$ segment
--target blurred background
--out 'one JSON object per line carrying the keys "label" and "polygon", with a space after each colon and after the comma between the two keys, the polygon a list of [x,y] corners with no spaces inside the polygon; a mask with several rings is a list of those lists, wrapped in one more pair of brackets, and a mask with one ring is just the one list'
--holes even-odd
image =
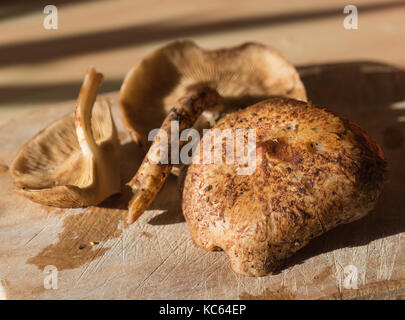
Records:
{"label": "blurred background", "polygon": [[[48,107],[63,102],[69,103],[77,97],[84,72],[90,66],[94,66],[106,76],[101,92],[118,91],[127,71],[147,54],[158,47],[175,39],[192,39],[205,49],[236,45],[246,41],[257,41],[272,46],[298,67],[302,75],[317,73],[322,66],[336,68],[336,63],[340,64],[338,73],[359,72],[358,62],[373,62],[372,68],[379,68],[384,72],[385,65],[396,66],[398,72],[405,67],[405,1],[384,1],[360,0],[356,1],[324,0],[303,1],[299,0],[233,0],[229,1],[207,0],[201,1],[179,0],[163,1],[159,0],[84,0],[22,1],[1,0],[0,8],[0,122],[38,108]],[[359,17],[357,30],[346,30],[343,26],[345,15],[342,9],[348,4],[357,5]],[[47,15],[42,12],[47,4],[54,4],[58,10],[58,30],[46,30],[43,26],[43,20]],[[319,89],[313,92],[313,98],[323,101]],[[329,78],[315,78],[312,82],[324,83]]]}

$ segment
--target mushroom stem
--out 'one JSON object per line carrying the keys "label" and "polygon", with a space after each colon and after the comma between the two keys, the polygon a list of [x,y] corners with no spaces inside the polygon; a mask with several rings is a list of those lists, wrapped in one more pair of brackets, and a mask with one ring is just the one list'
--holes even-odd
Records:
{"label": "mushroom stem", "polygon": [[94,68],[90,68],[86,73],[84,79],[76,104],[75,119],[76,131],[78,139],[83,155],[91,157],[97,153],[98,148],[92,133],[91,122],[91,115],[94,104],[96,100],[97,93],[103,80],[103,76],[101,73],[97,73]]}
{"label": "mushroom stem", "polygon": [[[168,176],[172,167],[170,156],[161,152],[156,155],[155,150],[160,150],[159,145],[163,143],[169,143],[162,148],[170,151],[171,133],[171,129],[172,121],[178,120],[179,132],[191,127],[204,110],[210,109],[216,106],[220,103],[221,98],[215,90],[210,88],[204,88],[196,91],[192,91],[185,97],[179,100],[179,106],[175,107],[169,112],[160,128],[168,135],[169,139],[162,141],[160,135],[158,134],[151,146],[135,176],[128,184],[132,189],[134,194],[129,205],[129,210],[126,223],[131,224],[138,219],[141,215],[151,204],[156,197]],[[168,157],[168,164],[163,164],[165,157]],[[179,149],[185,142],[179,141]],[[154,163],[149,162],[153,156]]]}

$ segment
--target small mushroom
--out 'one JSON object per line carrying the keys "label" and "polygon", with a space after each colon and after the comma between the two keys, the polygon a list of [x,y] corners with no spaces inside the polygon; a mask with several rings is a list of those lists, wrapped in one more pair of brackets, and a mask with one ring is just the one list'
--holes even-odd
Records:
{"label": "small mushroom", "polygon": [[[236,130],[248,127],[256,132],[256,145],[255,170],[249,175],[238,175],[239,163],[200,164],[192,163],[188,168],[184,184],[182,208],[195,244],[207,250],[223,249],[229,257],[233,270],[241,275],[262,276],[274,271],[292,254],[309,243],[311,239],[318,236],[335,227],[361,218],[373,209],[381,192],[386,174],[386,163],[380,147],[365,132],[352,122],[308,103],[286,98],[273,98],[224,116],[213,128],[221,130]],[[226,151],[223,141],[218,141],[211,148],[222,148],[222,156]],[[297,124],[296,130],[287,129],[291,122]],[[314,147],[308,149],[308,140]]]}
{"label": "small mushroom", "polygon": [[119,149],[119,142],[115,125],[110,110],[109,104],[106,100],[95,102],[98,89],[102,82],[103,76],[92,68],[86,73],[76,105],[75,114],[68,115],[58,120],[40,132],[21,149],[11,165],[11,174],[14,179],[14,183],[20,193],[31,200],[42,204],[59,207],[78,207],[98,204],[111,195],[120,192]]}
{"label": "small mushroom", "polygon": [[168,112],[177,102],[181,97],[186,96],[189,91],[195,88],[207,86],[216,90],[224,98],[224,103],[209,111],[205,111],[194,126],[199,129],[213,126],[222,112],[236,109],[247,106],[271,96],[283,96],[306,101],[306,94],[304,86],[295,68],[274,50],[264,45],[256,43],[246,43],[236,47],[214,50],[203,50],[192,41],[176,41],[157,50],[144,59],[140,64],[134,67],[128,72],[120,91],[120,109],[123,122],[135,141],[143,145],[145,151],[150,144],[147,140],[150,130],[160,127]]}
{"label": "small mushroom", "polygon": [[[130,202],[127,223],[132,224],[150,205],[157,195],[167,178],[172,167],[171,155],[169,150],[171,150],[171,128],[173,120],[178,121],[178,130],[181,132],[186,129],[192,127],[198,117],[204,110],[208,110],[216,106],[221,103],[221,99],[217,92],[210,88],[202,88],[200,89],[191,91],[188,96],[184,97],[178,101],[178,105],[171,110],[166,117],[154,141],[144,159],[136,174],[128,184],[132,188],[133,196]],[[179,141],[179,148],[181,148],[185,141]]]}

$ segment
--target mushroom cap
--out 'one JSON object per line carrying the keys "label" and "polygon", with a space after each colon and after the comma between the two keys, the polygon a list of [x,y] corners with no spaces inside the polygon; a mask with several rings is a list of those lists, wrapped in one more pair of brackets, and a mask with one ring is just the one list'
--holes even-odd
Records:
{"label": "mushroom cap", "polygon": [[[306,101],[306,91],[295,68],[278,53],[274,50],[262,44],[256,43],[246,43],[236,47],[214,50],[204,50],[191,41],[175,41],[155,51],[144,59],[140,64],[132,68],[127,74],[120,91],[120,110],[124,125],[131,133],[134,140],[144,146],[148,146],[147,136],[151,129],[159,128],[168,112],[189,89],[201,86],[208,86],[214,89],[224,98],[225,110],[245,107],[259,101],[272,96],[283,96]],[[214,124],[219,111],[205,111],[194,127],[210,127]]]}
{"label": "mushroom cap", "polygon": [[10,172],[14,180],[14,184],[19,193],[35,202],[47,205],[61,207],[78,207],[97,204],[111,195],[120,191],[119,156],[119,143],[114,123],[111,114],[109,104],[105,100],[96,102],[92,111],[91,124],[93,137],[99,149],[97,159],[83,155],[77,138],[74,114],[68,115],[54,122],[35,136],[23,146],[11,165]]}
{"label": "mushroom cap", "polygon": [[[191,164],[188,169],[184,184],[182,208],[194,241],[198,246],[207,250],[223,249],[229,257],[233,270],[238,273],[253,276],[262,276],[276,270],[285,259],[304,246],[313,238],[341,224],[356,220],[367,214],[374,206],[381,191],[386,173],[386,164],[381,149],[363,130],[353,123],[309,103],[283,98],[273,98],[222,117],[214,128],[234,130],[248,128],[256,130],[256,167],[252,175],[237,175],[239,164]],[[216,141],[211,148],[223,143],[221,155],[225,156],[225,142]]]}

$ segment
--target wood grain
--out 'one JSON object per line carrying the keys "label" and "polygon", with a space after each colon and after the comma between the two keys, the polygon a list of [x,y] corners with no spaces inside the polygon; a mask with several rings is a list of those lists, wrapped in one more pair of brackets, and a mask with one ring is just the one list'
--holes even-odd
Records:
{"label": "wood grain", "polygon": [[[196,248],[191,239],[181,211],[176,178],[171,176],[152,206],[134,225],[124,228],[122,220],[130,195],[126,189],[119,195],[109,199],[100,206],[81,209],[61,209],[46,207],[33,203],[15,193],[7,170],[0,174],[0,279],[7,299],[376,299],[405,299],[405,256],[404,251],[405,211],[405,170],[403,163],[405,148],[403,141],[404,123],[399,121],[404,112],[399,102],[405,100],[405,74],[403,70],[387,65],[360,61],[342,64],[310,65],[299,69],[313,103],[325,105],[359,123],[381,144],[390,165],[390,179],[375,210],[362,220],[335,229],[314,240],[290,259],[278,274],[257,278],[241,276],[231,272],[227,258],[223,252],[206,252]],[[9,121],[0,127],[0,163],[7,169],[20,146],[53,120],[73,110],[73,104],[64,104]],[[120,121],[115,106],[114,111],[122,143],[122,183],[127,182],[135,172],[143,156],[141,151],[131,142]],[[45,276],[43,269],[47,264],[58,267],[59,282],[57,291],[44,289],[43,283]],[[354,265],[358,270],[358,290],[344,288],[344,267]],[[395,143],[391,142],[392,128],[395,128]],[[116,106],[117,94],[110,96]]]}
{"label": "wood grain", "polygon": [[[166,3],[158,0],[74,1],[56,0],[60,17],[59,30],[47,31],[42,27],[44,2],[9,2],[9,7],[2,7],[0,50],[0,121],[7,120],[0,125],[0,299],[381,299],[405,299],[405,247],[404,243],[405,221],[405,120],[404,1],[352,0],[359,10],[359,29],[348,31],[343,28],[343,8],[348,2],[341,0],[286,1],[248,0],[217,1],[205,0],[197,3],[186,0],[174,0]],[[233,274],[223,252],[206,252],[196,248],[192,242],[181,212],[176,179],[171,177],[152,206],[135,224],[125,229],[121,219],[130,196],[128,189],[97,207],[82,209],[58,209],[35,204],[15,193],[8,169],[19,148],[36,133],[54,120],[74,110],[74,103],[65,101],[76,98],[85,71],[91,64],[105,74],[104,93],[118,90],[126,72],[149,52],[174,39],[191,38],[203,47],[212,48],[235,45],[245,41],[262,42],[275,48],[297,65],[311,100],[357,122],[380,143],[389,162],[390,179],[375,210],[362,220],[333,230],[316,239],[290,259],[278,274],[260,278],[250,278]],[[122,183],[127,182],[133,175],[143,156],[124,130],[114,109],[122,145]],[[54,264],[59,270],[58,290],[45,290],[43,267]],[[344,268],[348,265],[355,265],[359,271],[358,290],[344,288]],[[116,100],[116,93],[110,96]]]}

